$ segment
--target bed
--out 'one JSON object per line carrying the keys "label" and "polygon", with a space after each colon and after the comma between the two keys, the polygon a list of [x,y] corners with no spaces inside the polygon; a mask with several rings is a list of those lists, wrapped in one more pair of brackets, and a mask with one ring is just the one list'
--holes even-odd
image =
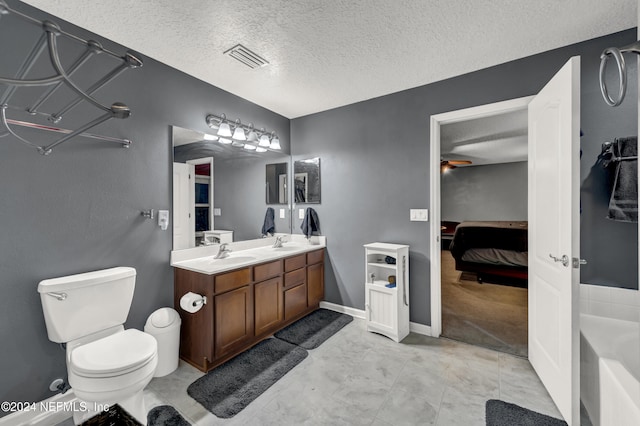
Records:
{"label": "bed", "polygon": [[451,254],[455,260],[456,270],[477,273],[478,281],[482,282],[488,276],[514,279],[524,281],[528,280],[528,226],[526,221],[476,221],[472,222],[462,222],[456,227],[450,247]]}

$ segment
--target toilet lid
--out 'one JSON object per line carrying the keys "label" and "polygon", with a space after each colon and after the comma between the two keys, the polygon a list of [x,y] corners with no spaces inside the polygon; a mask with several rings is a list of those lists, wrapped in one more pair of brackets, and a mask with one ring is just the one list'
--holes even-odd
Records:
{"label": "toilet lid", "polygon": [[145,364],[157,354],[157,340],[152,336],[135,329],[129,329],[80,346],[73,350],[70,356],[70,364],[75,372],[87,376],[100,376],[112,373],[123,373]]}

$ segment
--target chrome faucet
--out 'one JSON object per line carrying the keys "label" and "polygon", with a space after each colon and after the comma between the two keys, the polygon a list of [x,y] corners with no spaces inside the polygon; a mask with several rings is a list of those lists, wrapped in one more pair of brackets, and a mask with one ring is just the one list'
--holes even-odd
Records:
{"label": "chrome faucet", "polygon": [[283,243],[285,242],[284,240],[284,236],[280,235],[281,236],[277,236],[275,241],[272,247],[274,248],[278,248],[282,247]]}
{"label": "chrome faucet", "polygon": [[214,259],[221,259],[227,257],[228,255],[232,250],[228,248],[228,244],[227,243],[224,243],[220,244],[218,253],[214,256]]}

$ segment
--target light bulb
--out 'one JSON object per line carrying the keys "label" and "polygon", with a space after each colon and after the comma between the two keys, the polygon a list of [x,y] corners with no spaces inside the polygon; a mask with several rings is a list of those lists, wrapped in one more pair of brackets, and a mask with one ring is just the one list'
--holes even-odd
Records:
{"label": "light bulb", "polygon": [[256,152],[263,153],[263,152],[267,152],[267,149],[266,149],[262,147],[257,147],[256,150]]}
{"label": "light bulb", "polygon": [[225,138],[221,138],[223,137],[219,138],[219,142],[223,144],[231,144],[232,142],[232,140]]}
{"label": "light bulb", "polygon": [[204,140],[213,141],[219,140],[218,139],[218,137],[213,135],[208,134],[204,134]]}
{"label": "light bulb", "polygon": [[227,137],[231,137],[232,135],[230,127],[228,123],[224,122],[219,125],[219,128],[217,134],[219,136]]}
{"label": "light bulb", "polygon": [[270,144],[270,148],[276,150],[280,150],[281,148],[279,138],[276,136],[274,136]]}
{"label": "light bulb", "polygon": [[264,134],[260,137],[259,144],[259,146],[265,147],[269,147],[270,145],[270,141],[268,135]]}
{"label": "light bulb", "polygon": [[255,150],[258,148],[254,145],[249,144],[245,144],[244,147],[244,149],[249,150]]}
{"label": "light bulb", "polygon": [[241,127],[237,126],[234,131],[232,138],[237,140],[244,141],[246,140],[246,136],[244,131]]}

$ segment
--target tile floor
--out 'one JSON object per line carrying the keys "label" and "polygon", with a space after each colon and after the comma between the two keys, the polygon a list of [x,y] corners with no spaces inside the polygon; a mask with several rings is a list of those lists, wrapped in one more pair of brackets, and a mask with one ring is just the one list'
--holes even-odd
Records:
{"label": "tile floor", "polygon": [[205,426],[224,425],[367,425],[379,426],[400,425],[485,425],[484,417],[485,401],[492,398],[504,400],[561,419],[560,414],[527,360],[506,354],[442,338],[438,339],[412,334],[399,344],[377,334],[366,332],[364,320],[355,320],[314,350],[309,351],[309,356],[302,362],[232,419],[218,419],[186,394],[186,388],[203,373],[182,362],[177,371],[165,377],[153,379],[145,391],[145,399],[149,408],[165,404],[172,405],[192,424]]}

